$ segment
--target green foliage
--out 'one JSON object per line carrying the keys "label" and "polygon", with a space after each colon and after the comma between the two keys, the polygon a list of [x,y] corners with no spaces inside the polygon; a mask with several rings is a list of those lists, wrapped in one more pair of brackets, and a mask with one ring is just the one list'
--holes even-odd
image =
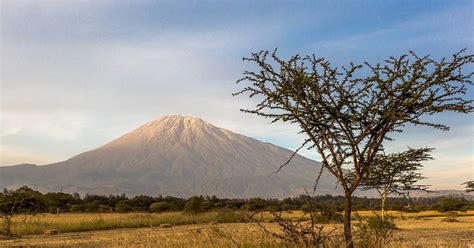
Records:
{"label": "green foliage", "polygon": [[368,169],[366,175],[362,178],[361,185],[364,190],[376,189],[382,196],[383,194],[388,195],[394,193],[401,195],[405,194],[407,191],[425,189],[425,185],[415,185],[418,181],[424,178],[419,171],[423,168],[422,162],[433,159],[430,154],[434,149],[432,148],[423,148],[417,149],[409,148],[407,151],[385,155],[386,154],[379,154],[375,156],[372,166]]}
{"label": "green foliage", "polygon": [[102,213],[111,212],[113,211],[113,208],[107,205],[101,204],[100,205],[98,209],[98,211]]}
{"label": "green foliage", "polygon": [[331,206],[327,206],[321,205],[316,207],[319,212],[319,214],[314,216],[316,217],[315,222],[318,223],[342,223],[343,219],[343,215],[339,212],[333,207]]}
{"label": "green foliage", "polygon": [[197,214],[201,213],[205,211],[204,206],[204,198],[200,196],[195,196],[190,198],[189,198],[184,207],[184,213],[191,214]]}
{"label": "green foliage", "polygon": [[69,210],[71,212],[81,212],[85,211],[85,206],[81,204],[75,204],[71,206]]}
{"label": "green foliage", "polygon": [[474,190],[474,181],[468,181],[464,183],[462,183],[466,185],[466,192],[473,192]]}
{"label": "green foliage", "polygon": [[53,209],[54,213],[56,213],[58,209],[59,211],[60,212],[68,212],[72,205],[80,203],[81,199],[77,198],[70,194],[59,192],[51,192],[43,195],[43,198],[49,209]]}
{"label": "green foliage", "polygon": [[268,208],[270,204],[265,200],[260,198],[252,198],[245,204],[244,208],[249,211],[256,211],[263,210]]}
{"label": "green foliage", "polygon": [[367,248],[379,247],[381,248],[386,246],[390,241],[393,236],[393,232],[396,228],[395,224],[391,218],[387,216],[383,219],[380,215],[375,215],[377,216],[370,217],[365,221],[358,217],[360,222],[355,225],[356,229],[357,241],[357,246]]}
{"label": "green foliage", "polygon": [[128,212],[132,210],[132,208],[127,200],[122,200],[124,201],[121,201],[115,205],[115,211],[123,213]]}
{"label": "green foliage", "polygon": [[220,209],[217,213],[217,221],[220,223],[243,223],[248,221],[248,218],[245,211],[237,211],[224,208],[225,209]]}
{"label": "green foliage", "polygon": [[[48,212],[52,213],[77,212],[109,212],[115,211],[120,212],[142,212],[155,211],[149,206],[159,203],[157,211],[183,211],[186,202],[192,202],[191,198],[187,200],[185,199],[168,196],[164,197],[160,196],[155,198],[148,196],[142,196],[129,198],[124,195],[113,195],[105,196],[87,195],[82,199],[76,194],[72,194],[57,192],[43,194],[39,192],[21,188],[16,193],[16,195],[20,194],[34,196],[29,201],[29,203],[37,202],[33,204],[22,204],[23,213],[27,213]],[[297,197],[290,197],[282,200],[254,198],[252,199],[220,199],[216,197],[199,197],[201,202],[201,211],[207,211],[223,209],[242,210],[256,211],[265,210],[277,211],[286,210],[295,210],[300,209],[308,213],[310,212],[308,203],[311,202],[315,211],[324,213],[326,208],[334,212],[341,212],[343,209],[344,196],[321,195],[312,197],[306,195],[302,195]],[[387,198],[387,205],[389,209],[400,211],[420,211],[433,209],[436,210],[447,204],[440,201],[445,197],[417,198],[405,198],[397,197],[395,198]],[[352,197],[353,208],[357,210],[375,210],[380,208],[379,199],[375,198],[359,197]],[[470,208],[474,210],[474,201],[461,200],[462,210]],[[5,198],[5,194],[0,193],[0,201]],[[330,217],[328,221],[337,221],[337,219]],[[146,208],[143,206],[150,203]],[[410,204],[410,208],[405,207]]]}
{"label": "green foliage", "polygon": [[468,207],[468,203],[464,198],[454,197],[443,197],[435,207],[439,212],[458,211],[466,211]]}
{"label": "green foliage", "polygon": [[157,200],[153,198],[154,197],[144,195],[140,195],[129,199],[128,202],[128,203],[132,208],[133,211],[147,211],[149,210],[149,206]]}
{"label": "green foliage", "polygon": [[312,212],[314,213],[313,216],[313,221],[316,223],[340,223],[343,221],[343,217],[341,213],[339,212],[335,206],[329,205],[311,203],[307,203],[301,207],[302,211],[308,214]]}
{"label": "green foliage", "polygon": [[26,186],[24,186],[14,191],[5,190],[0,196],[0,217],[2,220],[1,226],[0,233],[7,237],[11,237],[15,235],[11,231],[12,218],[16,215],[21,214],[29,215],[27,214],[33,214],[41,212],[45,212],[48,210],[47,206],[42,198],[42,193],[33,190]]}
{"label": "green foliage", "polygon": [[85,205],[85,210],[88,212],[98,212],[99,209],[101,204],[100,203],[99,201],[95,201],[87,203]]}
{"label": "green foliage", "polygon": [[[433,60],[428,56],[419,56],[412,51],[399,57],[390,57],[381,64],[371,64],[367,62],[360,64],[351,63],[347,66],[336,67],[324,58],[319,58],[314,54],[306,56],[295,55],[286,60],[279,57],[275,48],[273,52],[261,50],[242,60],[250,62],[256,66],[257,70],[246,70],[237,82],[246,84],[235,95],[246,95],[250,98],[258,99],[254,106],[241,111],[270,119],[272,123],[287,122],[295,125],[306,137],[287,162],[281,165],[278,171],[288,164],[301,148],[309,146],[319,153],[324,168],[334,175],[344,191],[345,199],[345,212],[350,213],[352,205],[351,197],[370,168],[374,166],[375,155],[382,153],[385,143],[390,140],[390,135],[404,131],[409,124],[434,128],[447,131],[450,127],[433,121],[436,118],[425,118],[445,112],[470,113],[474,111],[473,101],[465,98],[472,83],[474,55],[466,54],[464,49],[452,55],[450,59]],[[353,247],[350,218],[348,213],[344,222],[344,233],[347,247]]]}
{"label": "green foliage", "polygon": [[170,211],[172,208],[171,204],[170,204],[166,202],[155,202],[157,203],[152,203],[149,208],[150,212],[160,213],[163,212]]}

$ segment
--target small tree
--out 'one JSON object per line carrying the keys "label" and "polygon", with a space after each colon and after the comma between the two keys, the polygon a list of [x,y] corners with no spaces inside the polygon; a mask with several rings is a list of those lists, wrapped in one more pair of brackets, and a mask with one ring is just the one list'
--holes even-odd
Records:
{"label": "small tree", "polygon": [[46,210],[46,205],[42,198],[42,194],[27,187],[28,186],[24,186],[14,191],[5,189],[3,193],[0,194],[0,217],[3,221],[2,228],[0,232],[7,237],[11,237],[15,235],[11,231],[12,220],[14,216],[21,214],[34,214],[38,212]]}
{"label": "small tree", "polygon": [[466,192],[473,192],[474,190],[474,181],[468,181],[464,183],[462,183],[466,185]]}
{"label": "small tree", "polygon": [[415,183],[424,178],[418,171],[423,167],[421,162],[432,159],[429,153],[434,149],[428,148],[415,149],[409,148],[409,150],[403,152],[390,154],[388,155],[380,154],[375,157],[373,161],[373,166],[370,167],[361,182],[362,189],[367,190],[375,189],[379,194],[381,201],[381,219],[384,220],[385,214],[385,202],[388,195],[395,194],[404,195],[406,192],[414,190],[427,190],[428,185],[419,185]]}
{"label": "small tree", "polygon": [[330,62],[323,58],[318,58],[314,55],[303,57],[296,55],[286,61],[278,57],[275,52],[264,51],[253,53],[246,61],[254,62],[258,67],[258,71],[245,71],[237,83],[248,82],[247,86],[233,95],[248,94],[249,98],[260,97],[259,101],[254,108],[241,110],[271,119],[272,123],[280,121],[293,123],[299,126],[300,132],[306,134],[307,138],[283,166],[287,165],[298,151],[309,144],[309,148],[314,148],[320,155],[324,168],[334,175],[344,191],[344,234],[347,247],[353,247],[351,228],[352,194],[359,186],[362,179],[373,165],[373,161],[382,149],[385,141],[389,140],[389,135],[401,131],[408,124],[433,127],[445,131],[449,130],[448,126],[423,118],[428,116],[449,111],[463,113],[471,113],[474,109],[472,100],[463,99],[468,90],[467,86],[472,84],[471,78],[473,74],[468,66],[474,62],[474,55],[465,55],[463,50],[453,55],[450,60],[444,58],[438,61],[432,60],[429,56],[421,57],[412,52],[397,58],[391,56],[383,65],[366,63],[358,65],[351,63],[349,67],[338,68],[331,66]]}

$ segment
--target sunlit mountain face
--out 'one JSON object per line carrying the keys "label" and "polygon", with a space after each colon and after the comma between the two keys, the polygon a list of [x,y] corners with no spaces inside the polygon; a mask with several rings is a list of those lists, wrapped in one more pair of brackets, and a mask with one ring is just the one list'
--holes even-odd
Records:
{"label": "sunlit mountain face", "polygon": [[[220,128],[198,118],[176,115],[163,117],[147,123],[99,148],[80,154],[62,162],[42,166],[28,165],[19,165],[0,168],[0,186],[14,188],[23,185],[29,185],[41,191],[58,191],[97,194],[118,194],[125,193],[129,195],[145,194],[150,195],[171,195],[184,197],[194,195],[216,195],[222,197],[284,197],[304,194],[305,189],[312,189],[316,176],[320,169],[321,164],[298,155],[278,173],[273,173],[291,157],[292,151]],[[335,180],[325,172],[318,187],[318,194],[334,194],[339,193],[335,188]]]}

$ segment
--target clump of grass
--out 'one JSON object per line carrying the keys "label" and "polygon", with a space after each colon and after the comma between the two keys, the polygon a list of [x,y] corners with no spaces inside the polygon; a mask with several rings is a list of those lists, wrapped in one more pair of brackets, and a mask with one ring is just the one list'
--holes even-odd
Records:
{"label": "clump of grass", "polygon": [[455,211],[450,211],[446,213],[446,217],[441,220],[441,221],[446,222],[461,222],[456,218],[458,217],[458,213]]}

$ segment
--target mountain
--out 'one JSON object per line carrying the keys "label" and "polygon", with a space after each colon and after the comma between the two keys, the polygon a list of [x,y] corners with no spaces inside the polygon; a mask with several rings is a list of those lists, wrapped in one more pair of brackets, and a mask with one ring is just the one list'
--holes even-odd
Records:
{"label": "mountain", "polygon": [[[215,195],[221,197],[284,197],[304,194],[304,188],[311,189],[316,176],[320,169],[321,163],[296,155],[289,164],[278,173],[272,174],[293,154],[290,150],[267,143],[216,127],[198,118],[174,115],[149,122],[131,132],[126,134],[99,148],[80,154],[62,162],[40,166],[25,164],[0,168],[0,187],[15,188],[26,184],[40,191],[58,191],[97,194],[116,194],[125,193],[129,195],[145,194],[150,195],[168,195],[184,197],[195,195]],[[335,190],[335,179],[324,172],[318,188],[318,194],[328,194],[341,193]]]}

